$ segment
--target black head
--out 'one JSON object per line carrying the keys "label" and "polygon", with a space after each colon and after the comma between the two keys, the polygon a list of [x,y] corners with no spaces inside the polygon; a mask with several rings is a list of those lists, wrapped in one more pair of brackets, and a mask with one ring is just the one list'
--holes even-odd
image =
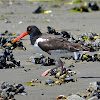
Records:
{"label": "black head", "polygon": [[32,25],[27,27],[27,32],[30,36],[31,45],[32,44],[34,44],[35,40],[42,34],[38,28],[36,26]]}
{"label": "black head", "polygon": [[42,34],[41,33],[40,31],[36,26],[32,25],[30,26],[28,26],[27,29],[28,34],[31,35],[31,34],[35,36],[38,35]]}

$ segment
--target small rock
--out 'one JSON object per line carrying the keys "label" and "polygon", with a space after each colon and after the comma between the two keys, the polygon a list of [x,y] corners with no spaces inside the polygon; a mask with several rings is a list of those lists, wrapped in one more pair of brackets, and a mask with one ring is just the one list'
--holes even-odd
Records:
{"label": "small rock", "polygon": [[83,98],[79,96],[74,94],[74,95],[69,96],[68,95],[67,100],[86,100],[84,99]]}

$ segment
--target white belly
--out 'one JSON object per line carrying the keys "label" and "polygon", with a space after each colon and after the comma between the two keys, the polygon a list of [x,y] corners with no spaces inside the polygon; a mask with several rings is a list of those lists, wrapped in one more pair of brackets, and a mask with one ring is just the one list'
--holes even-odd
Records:
{"label": "white belly", "polygon": [[[49,53],[46,52],[44,51],[38,45],[34,45],[34,49],[35,49],[36,53],[40,53],[40,54],[43,54],[44,56],[50,57],[50,58],[54,58],[55,60],[56,58],[60,58],[60,57],[71,57],[72,56],[73,57],[74,56],[74,52],[68,52],[68,51],[66,52],[65,50],[51,50],[51,51],[49,51]],[[50,53],[50,54],[49,53]]]}

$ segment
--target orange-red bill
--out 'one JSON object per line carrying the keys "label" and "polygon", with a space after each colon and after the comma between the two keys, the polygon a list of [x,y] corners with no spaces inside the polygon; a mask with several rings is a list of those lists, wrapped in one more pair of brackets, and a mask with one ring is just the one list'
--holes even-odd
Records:
{"label": "orange-red bill", "polygon": [[12,43],[13,43],[19,40],[25,36],[28,35],[27,31],[25,32],[13,40]]}

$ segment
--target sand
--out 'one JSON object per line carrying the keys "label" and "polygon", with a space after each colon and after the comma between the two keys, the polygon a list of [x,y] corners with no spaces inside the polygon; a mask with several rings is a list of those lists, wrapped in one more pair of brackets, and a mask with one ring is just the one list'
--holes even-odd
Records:
{"label": "sand", "polygon": [[[74,6],[75,5],[59,5],[61,6],[56,8],[50,7],[54,4],[39,3],[35,2],[36,3],[29,3],[25,1],[20,2],[16,0],[17,1],[10,5],[7,4],[9,3],[1,4],[0,5],[0,14],[1,18],[0,23],[0,33],[4,32],[6,30],[13,33],[13,32],[17,34],[15,35],[21,34],[26,31],[27,26],[30,25],[36,25],[43,33],[47,32],[47,26],[50,26],[54,28],[58,31],[66,30],[67,31],[74,35],[79,34],[80,34],[91,31],[93,32],[100,33],[100,11],[93,12],[93,11],[89,13],[80,13],[82,12],[76,13],[69,13],[70,8]],[[32,45],[30,45],[30,43],[29,36],[26,36],[22,41],[27,50],[26,51],[20,50],[14,50],[13,52],[15,59],[19,60],[21,61],[21,65],[25,67],[24,68],[12,69],[1,69],[0,72],[0,82],[5,81],[11,83],[19,83],[23,84],[28,95],[26,96],[15,95],[16,100],[56,100],[56,97],[60,95],[66,95],[83,91],[87,88],[88,88],[90,82],[96,81],[100,81],[100,71],[99,73],[100,67],[99,62],[89,62],[77,63],[75,64],[73,60],[75,67],[71,69],[79,73],[74,77],[76,77],[78,81],[61,85],[61,86],[58,85],[54,86],[38,86],[32,87],[27,85],[27,82],[37,78],[43,81],[50,78],[50,76],[42,77],[41,74],[47,69],[55,67],[55,65],[51,66],[41,66],[40,64],[36,65],[34,63],[30,63],[29,60],[30,56],[34,56],[34,49]],[[52,12],[53,13],[47,14],[35,14],[31,13],[40,5],[43,5],[44,10],[51,10]],[[70,61],[64,61],[66,62],[64,66],[67,68],[71,63]],[[6,19],[12,23],[5,23],[5,19]],[[23,70],[31,69],[30,71],[26,72]]]}

